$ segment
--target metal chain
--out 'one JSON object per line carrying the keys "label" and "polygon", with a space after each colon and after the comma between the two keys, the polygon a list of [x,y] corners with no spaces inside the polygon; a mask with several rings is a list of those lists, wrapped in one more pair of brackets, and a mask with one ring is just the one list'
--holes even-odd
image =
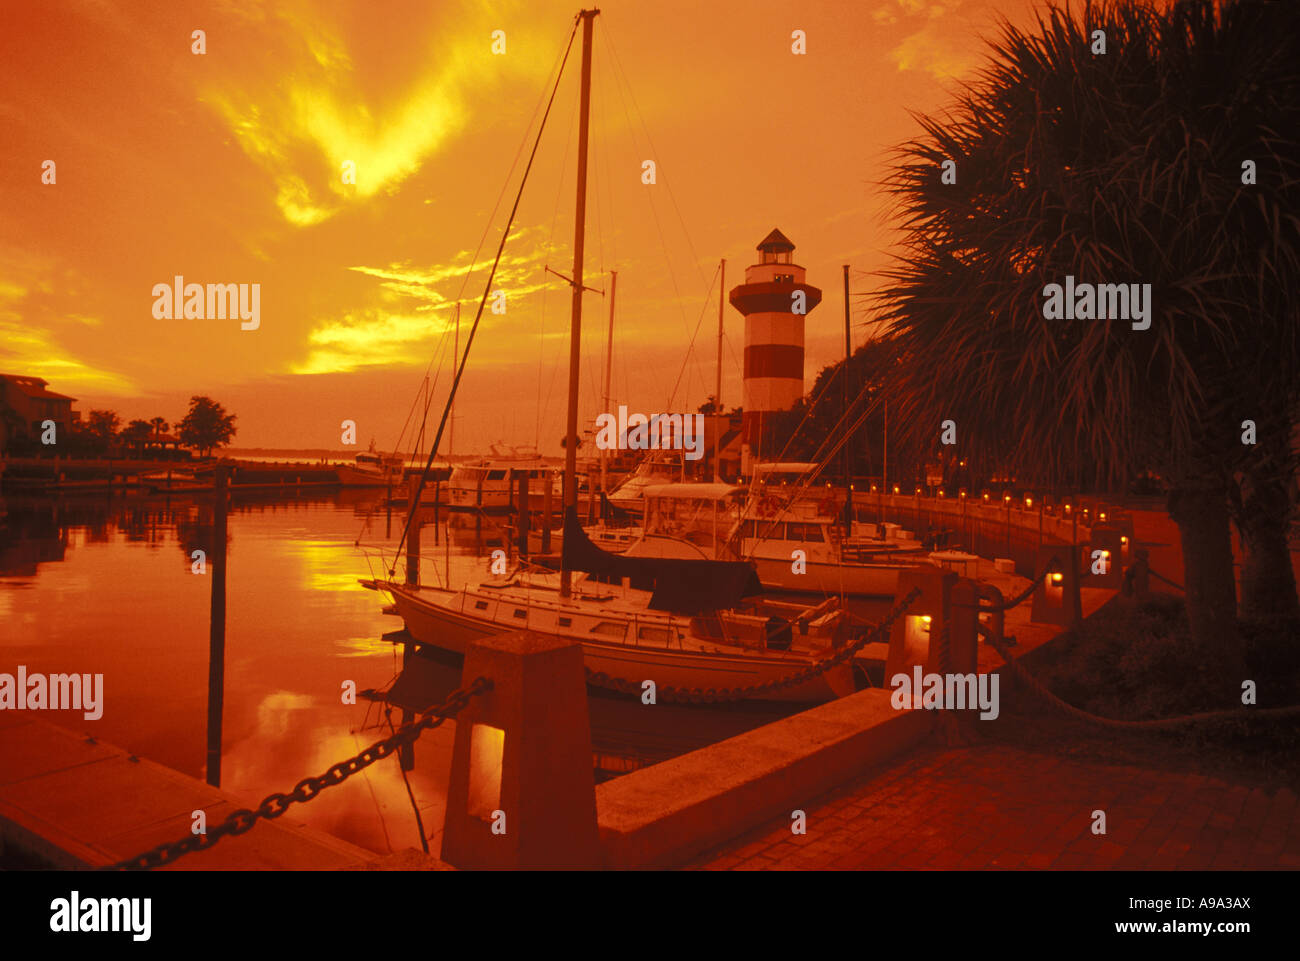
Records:
{"label": "metal chain", "polygon": [[[713,689],[663,687],[657,688],[656,696],[672,702],[699,704],[741,700],[758,694],[769,693],[794,687],[822,674],[846,660],[872,640],[887,631],[897,617],[904,613],[921,593],[921,588],[915,587],[902,599],[882,622],[855,642],[827,658],[791,675],[777,680],[738,688]],[[586,667],[587,683],[628,694],[641,694],[641,683],[612,677],[603,672],[594,672]]]}
{"label": "metal chain", "polygon": [[414,742],[423,732],[437,727],[467,706],[472,698],[491,689],[492,681],[480,676],[467,687],[454,691],[442,704],[422,712],[418,718],[395,730],[392,735],[371,745],[353,757],[335,764],[320,776],[304,778],[287,794],[277,792],[266,796],[256,810],[242,809],[232,812],[220,824],[203,834],[191,835],[163,844],[126,860],[104,867],[99,870],[147,870],[170,863],[191,852],[210,848],[226,836],[242,834],[252,829],[259,820],[272,820],[284,814],[294,802],[305,803],[316,797],[326,788],[335,786],[401,747]]}

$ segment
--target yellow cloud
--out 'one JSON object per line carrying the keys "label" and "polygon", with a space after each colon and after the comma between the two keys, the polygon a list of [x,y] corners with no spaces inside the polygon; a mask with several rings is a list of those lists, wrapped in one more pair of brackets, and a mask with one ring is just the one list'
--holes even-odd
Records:
{"label": "yellow cloud", "polygon": [[308,339],[313,348],[305,361],[290,366],[293,374],[317,374],[350,371],[371,366],[413,365],[425,362],[433,339],[445,331],[446,323],[426,316],[391,314],[374,309],[361,313],[349,313],[312,331]]}
{"label": "yellow cloud", "polygon": [[28,326],[15,312],[0,310],[0,370],[10,373],[41,377],[49,381],[54,391],[75,394],[82,392],[128,396],[138,393],[137,387],[130,379],[116,373],[97,369],[67,353],[44,332]]}
{"label": "yellow cloud", "polygon": [[[306,227],[334,216],[347,202],[396,189],[470,120],[466,94],[520,75],[539,76],[548,65],[540,59],[522,55],[491,57],[483,29],[462,26],[458,33],[439,29],[435,45],[421,61],[429,66],[383,109],[364,102],[345,43],[321,23],[318,12],[309,17],[277,10],[277,19],[288,25],[298,46],[297,63],[289,56],[282,73],[255,90],[210,89],[201,97],[221,114],[246,154],[265,168],[275,180],[277,205],[288,222]],[[354,164],[354,183],[344,183],[344,163]],[[311,170],[310,178],[303,173],[304,161]]]}

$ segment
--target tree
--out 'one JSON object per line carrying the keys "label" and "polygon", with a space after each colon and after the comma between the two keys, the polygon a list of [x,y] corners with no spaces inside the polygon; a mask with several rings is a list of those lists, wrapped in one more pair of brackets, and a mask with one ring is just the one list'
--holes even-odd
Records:
{"label": "tree", "polygon": [[130,422],[126,428],[122,429],[119,435],[120,439],[130,447],[142,453],[145,445],[152,434],[153,430],[152,425],[147,421],[136,419]]}
{"label": "tree", "polygon": [[166,419],[160,416],[156,416],[150,419],[149,424],[152,430],[152,436],[156,438],[166,433],[170,430],[170,425]]}
{"label": "tree", "polygon": [[[1292,410],[1297,369],[1297,220],[1297,4],[1179,2],[1162,11],[1146,3],[1087,4],[1080,21],[1054,6],[1029,34],[1005,23],[990,62],[945,118],[919,117],[924,136],[903,146],[889,185],[900,203],[905,255],[891,269],[880,307],[908,360],[890,379],[901,431],[932,442],[943,419],[956,420],[962,453],[1000,463],[1041,484],[1097,484],[1114,490],[1145,469],[1155,469],[1169,484],[1169,510],[1181,531],[1192,641],[1227,664],[1238,656],[1229,516],[1233,469],[1251,471],[1238,436],[1242,409]],[[1134,331],[1129,319],[1048,319],[1043,309],[1045,288],[1069,275],[1081,282],[1151,284],[1150,328]],[[1243,185],[1241,160],[1251,158],[1271,174]],[[1107,53],[1091,53],[1093,30],[1105,30]],[[1274,457],[1268,466],[1286,485],[1295,480]],[[943,183],[946,160],[956,163],[956,182]],[[1267,524],[1284,521],[1270,509]]]}
{"label": "tree", "polygon": [[85,420],[85,432],[104,450],[111,446],[116,437],[120,423],[119,415],[115,411],[104,409],[94,409],[89,411]]}
{"label": "tree", "polygon": [[227,414],[223,406],[206,396],[192,396],[189,410],[178,426],[179,439],[186,445],[198,451],[201,456],[208,456],[214,448],[227,445],[238,429],[234,428],[235,415]]}

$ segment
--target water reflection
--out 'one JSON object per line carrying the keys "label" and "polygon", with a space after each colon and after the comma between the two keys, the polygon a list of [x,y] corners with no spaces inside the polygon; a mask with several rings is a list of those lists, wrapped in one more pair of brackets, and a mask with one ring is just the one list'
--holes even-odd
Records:
{"label": "water reflection", "polygon": [[[342,703],[344,681],[361,690],[388,691],[402,674],[401,620],[381,612],[388,598],[359,587],[357,578],[385,574],[378,548],[391,552],[401,532],[402,515],[387,515],[380,492],[346,491],[322,496],[236,495],[229,512],[222,788],[255,802],[354,754],[401,723],[401,711],[360,698],[355,705]],[[46,719],[102,738],[200,779],[204,777],[210,580],[191,571],[193,550],[212,551],[212,500],[197,498],[8,500],[8,525],[0,530],[0,670],[25,664],[30,672],[102,672],[105,685],[103,718],[92,723],[71,712],[50,712]],[[752,728],[785,709],[778,705],[710,710],[662,704],[649,711],[637,700],[590,696],[594,746],[607,768],[634,767]],[[410,803],[398,764],[386,760],[293,811],[302,821],[379,853],[420,846]],[[506,544],[506,531],[498,519],[454,513],[424,531],[424,566],[429,575],[459,585],[484,572],[491,551]],[[455,723],[450,722],[421,736],[409,780],[428,833],[440,832]],[[454,658],[423,649],[415,695],[439,701],[460,684],[460,667]]]}

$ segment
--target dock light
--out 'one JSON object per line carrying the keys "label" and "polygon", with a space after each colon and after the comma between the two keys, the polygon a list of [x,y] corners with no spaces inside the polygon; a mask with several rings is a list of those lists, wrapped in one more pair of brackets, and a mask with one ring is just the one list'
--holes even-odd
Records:
{"label": "dock light", "polygon": [[1104,523],[1107,519],[1107,515],[1105,511],[1099,512],[1098,517],[1100,522]]}
{"label": "dock light", "polygon": [[505,730],[486,724],[475,723],[471,728],[470,749],[470,764],[467,806],[467,814],[490,822],[499,807]]}
{"label": "dock light", "polygon": [[959,461],[959,466],[964,467],[966,466],[966,461],[967,460],[963,459]]}
{"label": "dock light", "polygon": [[989,500],[989,496],[988,492],[983,494],[983,499],[986,504]]}
{"label": "dock light", "polygon": [[896,495],[900,493],[900,489],[898,485],[895,485],[893,491],[894,494]]}
{"label": "dock light", "polygon": [[1005,495],[1004,496],[1004,503],[1009,504],[1011,500],[1011,495],[1007,494]]}
{"label": "dock light", "polygon": [[1072,509],[1072,505],[1068,502],[1063,505],[1063,509],[1066,515],[1070,513]]}
{"label": "dock light", "polygon": [[929,630],[932,622],[932,617],[928,615],[920,617],[925,630]]}
{"label": "dock light", "polygon": [[1127,536],[1121,536],[1120,540],[1122,546],[1126,546],[1128,544],[1128,540]]}
{"label": "dock light", "polygon": [[963,488],[959,493],[959,497],[964,500],[967,495],[967,491]]}
{"label": "dock light", "polygon": [[918,486],[915,490],[916,495],[918,496],[920,495],[922,491],[921,487]]}
{"label": "dock light", "polygon": [[871,492],[875,493],[876,491],[877,493],[877,485],[872,484],[871,488]]}
{"label": "dock light", "polygon": [[944,489],[940,488],[938,491],[938,497],[940,498],[944,497]]}
{"label": "dock light", "polygon": [[1060,586],[1063,582],[1063,574],[1058,572],[1051,574],[1051,581],[1053,586]]}

